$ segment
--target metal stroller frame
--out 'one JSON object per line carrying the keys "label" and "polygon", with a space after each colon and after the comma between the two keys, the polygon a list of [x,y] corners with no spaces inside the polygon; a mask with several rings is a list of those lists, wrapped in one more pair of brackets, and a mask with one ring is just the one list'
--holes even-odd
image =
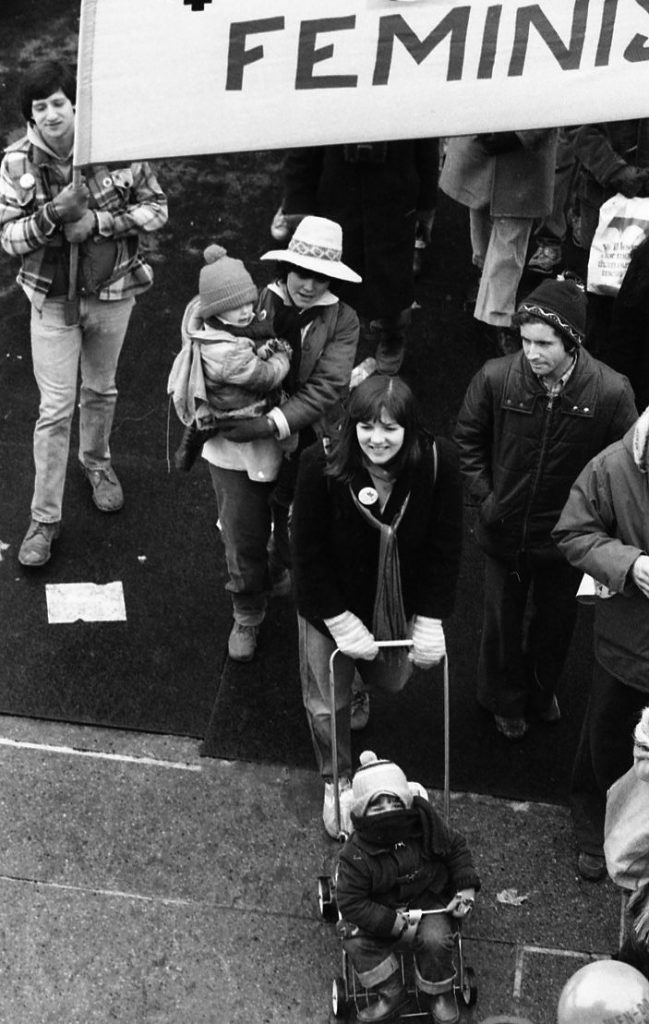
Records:
{"label": "metal stroller frame", "polygon": [[[369,1003],[367,991],[357,980],[354,969],[344,948],[342,954],[342,973],[333,979],[331,997],[331,1017],[334,1021],[346,1018],[350,1009],[358,1010]],[[344,841],[348,836],[341,826],[336,715],[335,710],[335,658],[340,652],[336,647],[329,660],[329,689],[331,716],[332,762],[335,812],[338,838]],[[461,918],[456,921],[456,971],[453,989],[467,1007],[476,1003],[478,991],[473,969],[464,963],[464,957]],[[447,823],[450,816],[450,700],[448,657],[443,658],[444,727],[444,784],[443,807],[444,818]],[[318,879],[318,903],[320,915],[323,920],[334,922],[341,920],[335,895],[336,879],[330,875],[321,875]],[[410,961],[410,954],[398,952],[402,982],[418,1007],[413,1011],[406,1010],[397,1015],[400,1022],[431,1020],[428,1010],[422,1008],[416,987],[408,986],[409,974],[406,963]],[[412,647],[412,639],[378,642],[379,648]],[[409,911],[412,924],[417,923],[424,914],[445,913],[445,909],[425,911]]]}

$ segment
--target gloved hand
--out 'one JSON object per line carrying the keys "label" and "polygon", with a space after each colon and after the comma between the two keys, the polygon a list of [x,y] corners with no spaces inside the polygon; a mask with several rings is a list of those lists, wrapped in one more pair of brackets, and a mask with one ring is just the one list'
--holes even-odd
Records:
{"label": "gloved hand", "polygon": [[375,638],[359,618],[350,611],[346,611],[329,619],[324,619],[325,624],[338,648],[341,652],[351,658],[371,661],[376,657],[379,651]]}
{"label": "gloved hand", "polygon": [[520,147],[521,144],[515,132],[511,131],[505,132],[496,132],[481,134],[475,137],[484,150],[489,155],[496,155],[508,152]]}
{"label": "gloved hand", "polygon": [[443,659],[446,653],[445,637],[441,620],[420,616],[416,616],[414,621],[412,638],[413,646],[409,654],[409,658],[417,667],[425,669],[437,664]]}
{"label": "gloved hand", "polygon": [[83,183],[77,187],[71,184],[62,189],[52,201],[52,206],[57,217],[66,224],[80,220],[87,211],[89,194],[87,186]]}
{"label": "gloved hand", "polygon": [[629,198],[634,197],[639,195],[647,185],[649,178],[649,170],[630,165],[626,165],[618,170],[609,178],[608,185],[616,191]]}
{"label": "gloved hand", "polygon": [[640,554],[631,567],[631,574],[634,581],[645,597],[649,597],[649,556]]}
{"label": "gloved hand", "polygon": [[219,433],[229,440],[236,442],[245,442],[273,436],[275,432],[272,420],[265,416],[242,419],[232,419],[228,421],[224,421],[220,424]]}
{"label": "gloved hand", "polygon": [[472,887],[458,891],[449,903],[446,909],[454,918],[463,918],[467,916],[472,912],[475,901],[475,891]]}
{"label": "gloved hand", "polygon": [[80,219],[70,222],[65,223],[64,229],[64,234],[68,242],[73,243],[80,243],[84,241],[94,233],[96,225],[96,219],[94,213],[88,208]]}

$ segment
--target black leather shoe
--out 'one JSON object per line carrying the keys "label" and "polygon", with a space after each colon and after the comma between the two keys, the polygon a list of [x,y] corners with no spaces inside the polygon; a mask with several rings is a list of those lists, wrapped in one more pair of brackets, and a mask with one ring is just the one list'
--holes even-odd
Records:
{"label": "black leather shoe", "polygon": [[603,855],[594,855],[580,850],[578,858],[578,870],[581,877],[586,880],[596,882],[602,880],[607,874],[606,862]]}

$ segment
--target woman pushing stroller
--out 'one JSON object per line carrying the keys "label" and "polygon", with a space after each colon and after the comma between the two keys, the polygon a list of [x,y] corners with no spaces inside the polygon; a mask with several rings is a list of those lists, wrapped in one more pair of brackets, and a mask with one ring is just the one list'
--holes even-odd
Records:
{"label": "woman pushing stroller", "polygon": [[[337,647],[340,653],[335,662],[335,693],[339,791],[342,827],[349,832],[351,757],[350,712],[353,676],[357,668],[366,686],[396,692],[402,689],[415,666],[426,669],[442,661],[446,650],[442,619],[452,613],[459,567],[462,527],[462,491],[453,443],[443,439],[434,440],[422,427],[413,393],[402,379],[379,374],[369,377],[351,393],[343,426],[327,452],[320,442],[303,452],[293,506],[291,536],[298,617],[300,669],[303,697],[318,767],[325,784],[323,819],[328,834],[338,836],[333,778],[328,659]],[[395,640],[412,637],[412,650],[379,648],[376,641]]]}

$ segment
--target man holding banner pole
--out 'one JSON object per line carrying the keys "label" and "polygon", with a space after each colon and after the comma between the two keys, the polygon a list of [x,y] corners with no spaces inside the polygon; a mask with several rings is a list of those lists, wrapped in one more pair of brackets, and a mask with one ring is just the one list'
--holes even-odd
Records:
{"label": "man holding banner pole", "polygon": [[39,414],[34,433],[35,480],[30,523],[17,557],[22,565],[33,568],[46,564],[61,527],[63,497],[72,418],[77,400],[77,376],[80,368],[79,463],[91,487],[94,504],[102,512],[116,512],[123,506],[123,491],[111,463],[109,442],[117,396],[115,381],[117,365],[136,295],[152,286],[153,272],[139,253],[139,231],[150,232],[162,227],[167,221],[167,202],[148,163],[137,163],[110,169],[105,164],[85,167],[83,181],[74,160],[76,80],[70,69],[54,60],[35,65],[25,76],[21,90],[21,108],[27,123],[27,134],[7,149],[0,168],[0,242],[7,253],[22,260],[17,280],[31,303],[31,347],[34,373],[40,394]]}

